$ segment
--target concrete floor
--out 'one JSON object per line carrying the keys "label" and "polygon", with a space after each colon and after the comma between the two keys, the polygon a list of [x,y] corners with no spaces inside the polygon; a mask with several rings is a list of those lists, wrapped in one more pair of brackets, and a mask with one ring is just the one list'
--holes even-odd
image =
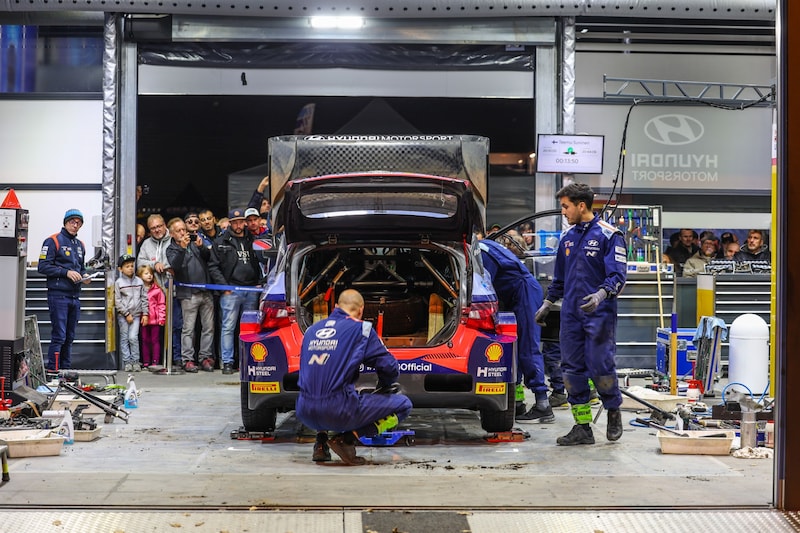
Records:
{"label": "concrete floor", "polygon": [[[140,394],[139,408],[131,411],[128,425],[118,419],[102,427],[100,440],[66,445],[59,456],[10,459],[11,481],[0,488],[0,507],[7,518],[34,509],[52,514],[75,510],[176,512],[186,518],[189,513],[275,511],[314,509],[319,520],[332,511],[336,531],[362,531],[355,525],[348,529],[348,510],[378,510],[454,511],[472,516],[470,530],[477,531],[473,513],[497,511],[568,512],[587,510],[664,510],[685,507],[684,519],[693,509],[750,510],[773,521],[773,461],[769,459],[738,459],[731,456],[662,455],[654,430],[627,424],[638,414],[624,411],[625,433],[620,441],[612,443],[605,440],[605,413],[597,421],[594,446],[558,447],[554,441],[573,425],[568,409],[557,409],[554,424],[517,424],[531,435],[522,442],[487,443],[475,412],[456,410],[416,410],[402,425],[418,432],[414,446],[360,447],[358,452],[370,461],[364,467],[347,467],[336,461],[319,465],[311,462],[311,435],[290,415],[281,415],[274,441],[234,440],[229,435],[240,427],[238,376],[225,376],[218,372],[181,375],[135,374]],[[287,525],[282,531],[327,530]],[[103,415],[91,415],[102,424]]]}

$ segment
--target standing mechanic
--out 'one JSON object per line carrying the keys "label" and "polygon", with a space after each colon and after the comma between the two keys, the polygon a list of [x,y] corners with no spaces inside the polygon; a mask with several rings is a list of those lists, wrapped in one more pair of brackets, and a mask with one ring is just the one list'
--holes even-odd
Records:
{"label": "standing mechanic", "polygon": [[[296,416],[304,424],[319,431],[314,448],[313,460],[318,462],[331,459],[327,444],[348,465],[360,465],[365,463],[364,458],[356,455],[355,445],[358,435],[375,436],[394,427],[408,415],[412,406],[410,400],[403,394],[359,394],[354,387],[361,365],[374,368],[378,379],[378,390],[392,391],[399,374],[397,362],[368,322],[361,321],[365,303],[360,293],[349,288],[340,294],[337,306],[329,316],[313,324],[306,332],[303,339],[299,373],[300,394],[296,403]],[[340,432],[328,441],[325,430]]]}
{"label": "standing mechanic", "polygon": [[618,385],[615,364],[617,309],[616,297],[623,287],[626,279],[627,255],[623,235],[617,228],[601,220],[591,210],[595,192],[585,184],[571,183],[555,194],[561,205],[562,213],[572,227],[565,232],[559,244],[552,283],[549,288],[547,297],[536,314],[536,322],[543,323],[553,303],[562,298],[560,322],[560,340],[564,381],[576,423],[568,434],[557,439],[559,445],[594,444],[594,437],[590,424],[592,420],[589,379],[591,377],[607,412],[607,440],[616,441],[623,435],[620,407],[622,400]]}
{"label": "standing mechanic", "polygon": [[37,270],[46,277],[48,307],[50,312],[51,326],[51,338],[46,365],[47,370],[71,369],[71,349],[80,315],[80,304],[79,297],[82,283],[89,283],[84,265],[85,249],[84,243],[77,238],[77,234],[84,221],[82,213],[77,209],[70,209],[64,214],[62,230],[45,239],[40,254]]}
{"label": "standing mechanic", "polygon": [[526,386],[534,392],[536,402],[529,411],[516,417],[520,421],[538,421],[542,423],[554,422],[555,418],[547,396],[548,388],[545,382],[543,356],[539,348],[541,329],[535,320],[535,310],[542,304],[543,290],[538,282],[517,257],[502,245],[490,239],[482,239],[479,244],[483,265],[492,278],[492,284],[501,302],[515,314],[518,324],[518,360]]}

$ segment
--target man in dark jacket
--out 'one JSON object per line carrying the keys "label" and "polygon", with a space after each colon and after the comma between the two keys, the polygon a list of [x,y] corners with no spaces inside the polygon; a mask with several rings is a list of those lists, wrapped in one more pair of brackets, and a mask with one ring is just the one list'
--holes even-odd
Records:
{"label": "man in dark jacket", "polygon": [[734,255],[734,261],[760,261],[771,262],[771,255],[767,245],[764,241],[764,234],[762,230],[754,229],[749,230],[747,239],[744,248]]}
{"label": "man in dark jacket", "polygon": [[182,219],[176,218],[171,220],[169,225],[172,241],[166,251],[167,258],[174,272],[177,297],[181,304],[183,319],[181,346],[181,356],[183,367],[186,372],[196,373],[198,369],[194,361],[194,334],[196,321],[199,313],[201,324],[200,343],[198,357],[202,370],[213,373],[214,359],[212,351],[214,331],[214,311],[212,294],[205,286],[211,282],[207,262],[211,254],[199,236],[195,235],[193,242]]}
{"label": "man in dark jacket", "polygon": [[253,249],[253,237],[245,229],[244,209],[233,209],[229,214],[230,225],[227,231],[217,238],[212,246],[209,267],[211,278],[215,284],[228,286],[232,289],[225,290],[220,297],[220,307],[222,312],[221,355],[224,374],[233,374],[235,334],[242,310],[256,310],[258,306],[259,291],[251,290],[260,283],[261,271]]}
{"label": "man in dark jacket", "polygon": [[83,215],[78,209],[68,209],[64,215],[62,230],[45,239],[39,257],[38,272],[47,277],[47,296],[51,322],[51,337],[46,364],[46,368],[52,371],[71,368],[71,347],[75,337],[75,332],[80,315],[80,303],[79,298],[82,283],[89,283],[84,265],[85,253],[85,246],[76,236],[83,223]]}

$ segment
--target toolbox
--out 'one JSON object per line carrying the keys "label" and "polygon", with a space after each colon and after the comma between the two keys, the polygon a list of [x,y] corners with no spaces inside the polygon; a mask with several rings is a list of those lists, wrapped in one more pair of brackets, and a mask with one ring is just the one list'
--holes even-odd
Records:
{"label": "toolbox", "polygon": [[[692,363],[697,357],[697,349],[693,343],[693,339],[696,332],[696,328],[678,328],[677,335],[677,379],[683,376],[692,375],[693,370]],[[667,328],[657,328],[656,351],[656,370],[660,373],[667,375],[669,374],[669,359],[671,348],[670,344],[671,340],[671,330]]]}

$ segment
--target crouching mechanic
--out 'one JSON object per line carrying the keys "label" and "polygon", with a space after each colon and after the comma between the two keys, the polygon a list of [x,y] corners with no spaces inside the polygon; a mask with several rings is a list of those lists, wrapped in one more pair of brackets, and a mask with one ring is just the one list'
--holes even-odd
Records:
{"label": "crouching mechanic", "polygon": [[[296,416],[305,425],[318,431],[313,460],[318,462],[330,459],[329,447],[348,465],[360,465],[365,463],[364,458],[356,455],[355,445],[359,435],[371,437],[393,428],[409,414],[412,406],[410,400],[403,394],[359,394],[355,388],[361,365],[376,369],[378,390],[391,390],[399,375],[397,362],[368,322],[361,321],[365,303],[360,293],[352,289],[341,292],[337,306],[330,316],[313,324],[306,332],[303,339],[298,382],[300,392],[296,405]],[[335,435],[327,440],[327,431],[335,431]]]}
{"label": "crouching mechanic", "polygon": [[536,322],[543,324],[553,302],[562,298],[560,321],[560,337],[563,377],[575,424],[568,434],[557,439],[559,445],[594,444],[594,438],[590,424],[592,420],[589,378],[591,378],[607,412],[607,440],[616,441],[623,435],[620,407],[622,400],[617,380],[615,364],[617,312],[617,296],[626,281],[627,254],[623,235],[618,229],[595,216],[591,209],[595,192],[585,184],[573,183],[564,187],[556,194],[563,214],[572,226],[562,236],[557,253],[553,278],[546,297],[536,314]]}

